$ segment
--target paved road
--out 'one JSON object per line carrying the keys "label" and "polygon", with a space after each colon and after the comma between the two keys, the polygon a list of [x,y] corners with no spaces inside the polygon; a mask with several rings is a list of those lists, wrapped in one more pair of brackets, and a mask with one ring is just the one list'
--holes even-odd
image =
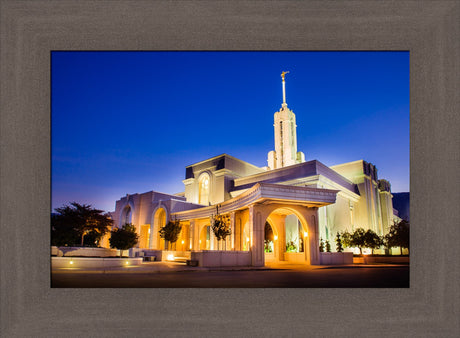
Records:
{"label": "paved road", "polygon": [[52,287],[60,287],[97,288],[104,287],[127,288],[155,288],[159,287],[176,288],[214,287],[231,288],[290,288],[313,287],[378,287],[409,287],[409,265],[382,265],[368,266],[364,265],[344,266],[322,266],[318,267],[286,266],[279,268],[248,270],[237,270],[229,271],[202,269],[190,269],[186,267],[162,266],[162,268],[149,268],[144,267],[136,269],[124,270],[119,269],[104,272],[98,271],[85,271],[55,270],[52,274]]}

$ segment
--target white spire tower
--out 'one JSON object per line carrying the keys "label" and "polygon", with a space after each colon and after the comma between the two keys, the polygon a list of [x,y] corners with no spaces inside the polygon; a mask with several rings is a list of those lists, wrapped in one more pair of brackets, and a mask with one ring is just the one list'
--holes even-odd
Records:
{"label": "white spire tower", "polygon": [[286,100],[285,79],[285,75],[290,72],[286,71],[281,72],[282,81],[283,101],[281,109],[274,114],[275,149],[276,150],[268,152],[268,165],[270,169],[275,169],[284,167],[298,163],[305,162],[305,155],[301,152],[297,152],[296,127],[295,114],[287,106]]}

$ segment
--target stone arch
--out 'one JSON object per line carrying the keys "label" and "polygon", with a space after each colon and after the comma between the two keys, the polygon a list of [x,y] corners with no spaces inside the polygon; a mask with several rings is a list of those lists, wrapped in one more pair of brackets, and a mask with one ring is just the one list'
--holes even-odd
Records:
{"label": "stone arch", "polygon": [[199,241],[198,243],[199,245],[199,250],[210,250],[211,248],[211,239],[212,241],[211,235],[211,231],[210,224],[204,224],[199,227],[198,237]]}
{"label": "stone arch", "polygon": [[[134,225],[134,212],[135,210],[134,205],[132,201],[128,201],[121,209],[119,216],[119,222],[118,227],[121,228],[124,224],[129,223],[133,223]],[[128,212],[129,214],[131,216],[128,216]]]}
{"label": "stone arch", "polygon": [[151,236],[150,241],[152,247],[155,242],[157,249],[164,250],[165,246],[164,240],[160,239],[159,232],[160,228],[166,224],[169,219],[169,215],[168,211],[165,207],[160,204],[156,207],[152,213],[152,217],[150,235]]}
{"label": "stone arch", "polygon": [[[314,224],[311,224],[310,212],[306,207],[291,205],[274,204],[265,207],[263,212],[264,220],[263,224],[265,224],[265,220],[268,221],[277,237],[277,241],[274,245],[276,254],[275,257],[275,261],[282,260],[291,260],[296,263],[309,264],[311,263],[310,254],[311,241],[310,234],[314,234]],[[298,245],[299,252],[286,254],[286,230],[285,217],[292,214],[295,215],[299,221],[301,227],[299,233]],[[300,245],[302,245],[302,251],[300,251]]]}

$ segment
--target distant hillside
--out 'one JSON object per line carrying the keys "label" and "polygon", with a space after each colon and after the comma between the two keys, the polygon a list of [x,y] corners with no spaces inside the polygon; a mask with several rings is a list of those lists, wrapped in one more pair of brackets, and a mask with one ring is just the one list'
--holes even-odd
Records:
{"label": "distant hillside", "polygon": [[393,205],[394,209],[398,210],[399,214],[399,217],[406,220],[410,223],[410,193],[408,192],[404,192],[400,193],[392,193],[393,197]]}

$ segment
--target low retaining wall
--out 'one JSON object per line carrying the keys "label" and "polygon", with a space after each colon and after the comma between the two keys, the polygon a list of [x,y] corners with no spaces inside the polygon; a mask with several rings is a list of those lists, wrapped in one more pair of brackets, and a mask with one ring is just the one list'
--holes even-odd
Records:
{"label": "low retaining wall", "polygon": [[191,251],[169,251],[164,250],[162,253],[162,256],[161,260],[164,261],[172,261],[180,259],[190,260],[191,258]]}
{"label": "low retaining wall", "polygon": [[111,267],[116,267],[138,265],[142,264],[143,258],[100,258],[78,257],[52,257],[51,263],[52,269],[59,268],[99,268],[101,269]]}
{"label": "low retaining wall", "polygon": [[202,267],[210,267],[233,266],[251,266],[251,252],[247,251],[210,251],[205,250],[201,251],[191,251],[191,260],[195,260],[199,262],[198,265]]}
{"label": "low retaining wall", "polygon": [[[120,255],[119,250],[115,249],[103,248],[81,247],[61,247],[51,246],[51,256],[64,257],[115,257]],[[123,253],[124,255],[128,255],[128,250],[124,250]]]}
{"label": "low retaining wall", "polygon": [[380,257],[364,256],[364,263],[367,264],[381,263],[385,264],[409,264],[410,262],[410,257],[392,257],[394,256],[388,257]]}
{"label": "low retaining wall", "polygon": [[351,252],[320,252],[320,264],[323,265],[336,265],[353,264],[353,253]]}

